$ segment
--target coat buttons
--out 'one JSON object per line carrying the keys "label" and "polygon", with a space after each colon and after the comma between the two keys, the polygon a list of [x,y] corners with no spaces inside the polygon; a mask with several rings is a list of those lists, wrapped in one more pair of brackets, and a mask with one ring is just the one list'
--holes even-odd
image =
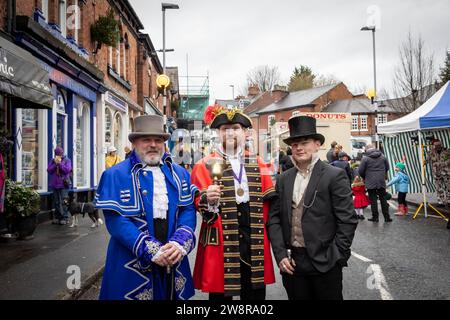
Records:
{"label": "coat buttons", "polygon": [[238,212],[238,216],[240,217],[242,215],[241,212]]}
{"label": "coat buttons", "polygon": [[228,234],[225,238],[228,240],[229,238]]}
{"label": "coat buttons", "polygon": [[148,174],[145,170],[143,173],[144,176],[147,176]]}
{"label": "coat buttons", "polygon": [[146,191],[148,190],[143,190],[142,193],[145,197],[146,196],[148,192]]}
{"label": "coat buttons", "polygon": [[243,236],[242,233],[241,235],[240,233],[239,238],[241,238],[242,240]]}
{"label": "coat buttons", "polygon": [[227,218],[227,215],[225,213],[224,218]]}

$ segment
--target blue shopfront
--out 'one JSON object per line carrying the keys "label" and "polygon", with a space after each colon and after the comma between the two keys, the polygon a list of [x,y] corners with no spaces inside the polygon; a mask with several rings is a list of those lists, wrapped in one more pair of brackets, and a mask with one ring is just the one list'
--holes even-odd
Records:
{"label": "blue shopfront", "polygon": [[59,145],[64,149],[65,155],[71,159],[73,170],[72,181],[73,185],[72,190],[78,197],[82,196],[84,200],[91,200],[91,192],[96,184],[96,171],[95,132],[94,127],[95,123],[96,105],[97,96],[96,92],[60,71],[41,61],[42,68],[48,71],[53,98],[53,109],[37,109],[15,108],[16,155],[15,174],[16,181],[21,181],[26,185],[34,187],[44,196],[52,194],[48,189],[48,178],[46,170],[48,164],[54,156],[54,149]]}
{"label": "blue shopfront", "polygon": [[54,156],[54,149],[58,146],[62,147],[66,156],[71,159],[73,168],[71,193],[80,201],[91,201],[93,197],[93,191],[97,183],[96,122],[96,111],[97,99],[105,90],[100,81],[95,79],[84,70],[55,53],[49,48],[40,43],[38,47],[35,39],[23,35],[16,38],[17,42],[36,57],[41,67],[48,72],[53,102],[52,109],[29,109],[25,107],[15,108],[14,119],[14,128],[17,141],[15,151],[15,163],[14,178],[26,185],[35,187],[45,200],[42,210],[50,212],[52,206],[51,201],[51,191],[48,187],[48,177],[46,168]]}

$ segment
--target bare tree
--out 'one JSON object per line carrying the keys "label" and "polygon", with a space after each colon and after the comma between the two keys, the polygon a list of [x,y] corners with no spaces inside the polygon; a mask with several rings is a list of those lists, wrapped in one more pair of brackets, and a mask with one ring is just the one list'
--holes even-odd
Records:
{"label": "bare tree", "polygon": [[259,66],[255,68],[248,72],[247,77],[247,85],[249,86],[253,85],[257,85],[262,92],[270,91],[273,90],[274,86],[279,83],[281,77],[277,66],[271,66],[265,65],[263,66]]}
{"label": "bare tree", "polygon": [[436,72],[435,70],[433,54],[427,55],[425,48],[425,43],[420,34],[416,40],[409,31],[406,41],[401,45],[399,50],[400,60],[399,66],[395,69],[393,90],[398,99],[392,100],[392,107],[397,110],[403,112],[408,113],[413,111],[422,105],[436,91],[434,85]]}
{"label": "bare tree", "polygon": [[335,77],[336,76],[329,74],[331,75],[317,75],[314,79],[314,87],[318,87],[325,86],[329,85],[336,84],[340,83],[341,81]]}

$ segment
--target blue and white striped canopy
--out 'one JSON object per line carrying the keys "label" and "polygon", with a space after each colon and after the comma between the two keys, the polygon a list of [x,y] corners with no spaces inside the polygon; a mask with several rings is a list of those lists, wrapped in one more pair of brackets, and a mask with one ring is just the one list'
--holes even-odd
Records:
{"label": "blue and white striped canopy", "polygon": [[388,134],[405,132],[429,129],[450,128],[450,80],[446,84],[421,106],[413,112],[403,117],[387,123],[379,125],[377,128],[379,134]]}

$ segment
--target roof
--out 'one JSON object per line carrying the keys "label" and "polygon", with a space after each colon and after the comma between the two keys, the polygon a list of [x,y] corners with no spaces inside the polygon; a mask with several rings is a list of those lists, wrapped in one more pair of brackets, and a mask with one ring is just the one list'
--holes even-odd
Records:
{"label": "roof", "polygon": [[239,107],[240,105],[239,101],[233,100],[225,100],[217,99],[216,98],[215,103],[226,107],[231,106],[235,107]]}
{"label": "roof", "polygon": [[402,113],[399,111],[394,109],[390,106],[385,104],[378,103],[378,110],[376,110],[376,106],[368,99],[355,98],[357,99],[350,99],[338,100],[332,103],[324,108],[323,112],[361,113],[375,113],[376,111],[380,112],[389,113]]}
{"label": "roof", "polygon": [[273,103],[266,107],[256,112],[258,114],[272,112],[277,112],[282,110],[289,109],[302,106],[307,106],[312,104],[315,100],[334,88],[341,83],[334,84],[325,86],[291,92],[278,102]]}
{"label": "roof", "polygon": [[271,90],[273,91],[268,91],[260,93],[252,99],[249,105],[245,107],[244,112],[247,114],[256,114],[256,112],[263,109],[271,104],[280,100],[290,93],[286,92],[288,91],[278,90]]}

